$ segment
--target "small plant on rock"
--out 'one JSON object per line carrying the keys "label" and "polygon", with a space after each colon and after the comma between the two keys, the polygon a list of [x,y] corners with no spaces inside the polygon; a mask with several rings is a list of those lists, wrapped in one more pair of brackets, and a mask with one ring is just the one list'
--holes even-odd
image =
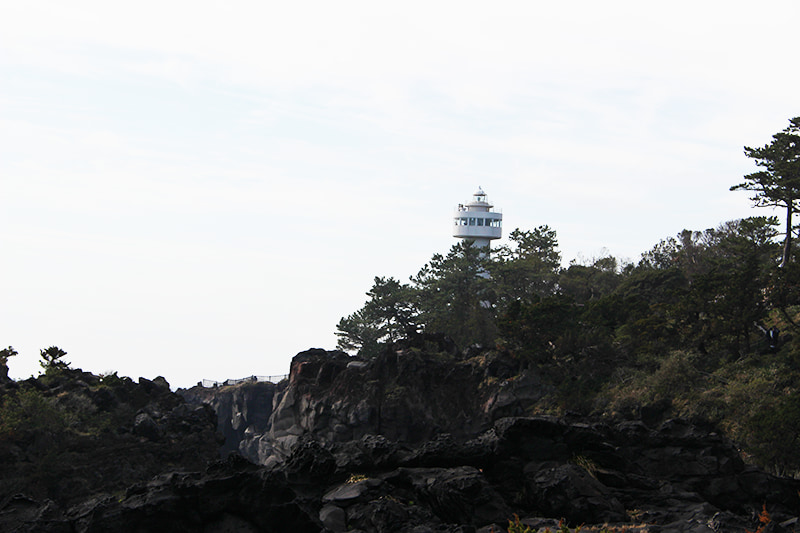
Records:
{"label": "small plant on rock", "polygon": [[514,513],[514,521],[509,520],[508,533],[533,533],[533,530],[528,526],[522,524],[518,515]]}
{"label": "small plant on rock", "polygon": [[746,533],[764,533],[768,525],[771,521],[771,517],[766,508],[766,504],[763,504],[762,510],[758,517],[759,522],[759,526],[755,532],[745,529]]}
{"label": "small plant on rock", "polygon": [[584,455],[575,455],[572,459],[572,463],[582,468],[590,475],[595,478],[597,477],[597,473],[600,469],[597,463],[592,460]]}

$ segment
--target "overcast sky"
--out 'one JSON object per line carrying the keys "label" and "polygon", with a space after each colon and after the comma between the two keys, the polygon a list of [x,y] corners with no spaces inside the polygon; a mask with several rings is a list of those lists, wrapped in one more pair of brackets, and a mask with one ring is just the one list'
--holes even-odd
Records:
{"label": "overcast sky", "polygon": [[800,113],[797,24],[800,2],[596,2],[202,2],[39,2],[3,2],[0,24],[0,346],[13,345],[21,354],[10,361],[11,375],[19,379],[38,373],[38,349],[57,344],[74,366],[97,373],[112,371],[135,378],[163,375],[176,388],[201,380],[287,373],[292,355],[311,347],[335,348],[335,323],[361,306],[376,274],[407,280],[436,252],[446,253],[452,244],[451,212],[481,185],[504,216],[504,233],[546,224],[556,230],[565,262],[608,254],[633,261],[660,240],[686,229],[702,230],[732,219],[774,213],[752,208],[747,194],[727,190],[755,168],[741,147],[763,145]]}

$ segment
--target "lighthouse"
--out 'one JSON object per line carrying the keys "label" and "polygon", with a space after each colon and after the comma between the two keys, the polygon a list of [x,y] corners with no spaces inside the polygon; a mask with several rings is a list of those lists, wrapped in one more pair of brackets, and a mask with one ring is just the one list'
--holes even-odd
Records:
{"label": "lighthouse", "polygon": [[459,204],[454,214],[453,236],[462,239],[472,241],[475,246],[488,249],[491,240],[501,238],[502,213],[492,211],[493,205],[488,203],[486,194],[480,187],[473,195],[472,201],[466,204]]}

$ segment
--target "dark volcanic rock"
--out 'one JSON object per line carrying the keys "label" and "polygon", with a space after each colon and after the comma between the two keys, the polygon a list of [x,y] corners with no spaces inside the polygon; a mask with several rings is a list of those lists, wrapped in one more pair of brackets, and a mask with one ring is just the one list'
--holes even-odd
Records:
{"label": "dark volcanic rock", "polygon": [[496,490],[488,482],[479,469],[469,466],[463,466],[454,468],[401,468],[385,478],[396,486],[407,487],[444,523],[481,526],[497,522],[502,522],[511,516],[512,510]]}
{"label": "dark volcanic rock", "polygon": [[8,376],[9,369],[5,361],[0,361],[0,385],[6,384],[12,381]]}
{"label": "dark volcanic rock", "polygon": [[139,413],[134,420],[133,431],[135,435],[140,436],[152,441],[156,441],[160,439],[162,431],[158,424],[153,419],[148,413]]}
{"label": "dark volcanic rock", "polygon": [[5,392],[1,399],[6,413],[15,411],[26,415],[9,423],[0,437],[0,530],[8,531],[21,522],[47,522],[46,517],[59,513],[70,506],[101,494],[119,493],[134,483],[140,483],[168,470],[200,470],[218,457],[219,438],[215,430],[214,414],[207,405],[187,405],[182,398],[171,392],[164,379],[133,381],[113,375],[102,378],[79,370],[68,369],[21,382],[15,390]]}
{"label": "dark volcanic rock", "polygon": [[249,413],[239,448],[248,458],[284,475],[291,485],[315,502],[314,520],[333,531],[373,531],[454,530],[506,524],[513,513],[530,517],[565,518],[573,524],[610,522],[629,525],[633,520],[647,521],[652,531],[699,531],[714,522],[733,532],[758,527],[752,520],[766,501],[777,518],[786,519],[799,515],[798,482],[774,477],[744,464],[734,446],[719,435],[679,420],[660,421],[669,413],[669,405],[657,405],[642,415],[648,422],[586,423],[548,417],[518,417],[543,394],[543,384],[533,372],[517,373],[516,361],[477,349],[472,360],[461,360],[456,353],[428,354],[409,344],[365,362],[342,353],[311,350],[294,357],[289,382],[272,389],[271,402],[228,387],[213,392],[220,419],[236,418],[238,411]]}
{"label": "dark volcanic rock", "polygon": [[[217,427],[226,439],[220,451],[223,457],[232,452],[238,452],[245,456],[254,458],[258,457],[257,441],[253,438],[269,431],[274,398],[276,393],[285,389],[289,382],[277,384],[268,382],[247,381],[236,385],[214,388],[194,387],[190,389],[177,391],[191,404],[208,404],[217,414]],[[252,450],[248,446],[253,443],[257,444]]]}
{"label": "dark volcanic rock", "polygon": [[526,471],[526,487],[535,502],[535,507],[548,516],[564,517],[572,523],[626,522],[627,518],[624,507],[614,495],[611,489],[592,476],[590,472],[579,466],[572,464],[559,464],[552,466],[537,465],[531,472]]}
{"label": "dark volcanic rock", "polygon": [[[327,444],[357,441],[368,435],[380,435],[392,441],[415,445],[445,434],[461,439],[472,437],[490,426],[499,417],[522,414],[526,408],[543,395],[544,386],[533,373],[510,376],[512,361],[498,354],[466,361],[447,353],[429,354],[413,348],[386,351],[375,359],[363,361],[338,351],[311,350],[298,354],[292,361],[289,382],[280,384],[252,383],[214,389],[196,387],[180,392],[188,401],[208,403],[217,413],[220,426],[227,438],[223,453],[235,450],[254,462],[269,465],[285,461],[301,435],[309,433]],[[492,386],[486,387],[486,378],[492,378]]]}
{"label": "dark volcanic rock", "polygon": [[[310,434],[302,435],[286,462],[268,467],[258,466],[235,456],[211,466],[203,473],[170,473],[129,488],[122,498],[97,497],[58,514],[51,505],[17,497],[0,505],[0,516],[13,513],[19,531],[238,531],[380,531],[384,532],[457,531],[498,531],[516,512],[529,524],[553,525],[552,519],[565,518],[574,525],[610,523],[630,527],[645,524],[649,532],[724,531],[734,533],[758,527],[753,518],[766,500],[776,523],[798,516],[800,482],[774,477],[738,462],[736,449],[718,436],[673,420],[654,430],[632,425],[574,424],[553,417],[500,419],[490,430],[468,441],[445,438],[413,448],[374,435],[348,445],[323,443]],[[422,461],[452,466],[418,466]],[[775,524],[771,531],[786,531]]]}
{"label": "dark volcanic rock", "polygon": [[160,476],[147,483],[131,487],[122,498],[100,498],[72,508],[56,519],[51,519],[46,525],[39,522],[25,524],[18,531],[40,531],[41,526],[56,529],[67,525],[77,532],[132,532],[155,531],[188,532],[202,531],[207,532],[284,532],[288,530],[300,533],[320,531],[320,527],[309,515],[302,500],[281,476],[273,476],[245,461],[233,460],[213,465],[203,473],[173,473]]}
{"label": "dark volcanic rock", "polygon": [[[480,351],[468,362],[449,354],[428,355],[412,347],[363,362],[340,352],[308,351],[294,358],[290,380],[281,384],[250,384],[183,392],[185,398],[209,402],[216,408],[180,402],[158,380],[117,383],[110,393],[100,393],[100,383],[82,375],[77,383],[37,384],[93,411],[115,413],[122,425],[106,440],[88,439],[70,461],[52,498],[49,492],[5,491],[0,499],[0,529],[12,531],[267,531],[500,533],[515,513],[531,528],[554,528],[563,517],[571,526],[608,523],[632,531],[741,533],[758,529],[757,516],[765,503],[773,518],[768,531],[787,532],[800,512],[800,481],[775,477],[743,463],[735,446],[718,434],[681,420],[662,420],[667,411],[648,417],[647,422],[599,423],[543,416],[497,418],[504,413],[518,413],[537,397],[538,379],[531,373],[499,379],[510,372],[510,361],[494,359]],[[9,464],[20,464],[58,442],[58,435],[47,433],[0,449]],[[241,450],[262,464],[255,464],[234,453],[206,468],[186,456],[200,449],[202,457],[217,453],[219,443],[208,437],[215,418],[225,425],[229,439],[223,451]],[[98,445],[90,459],[87,453],[90,444]],[[67,487],[73,487],[74,498],[65,497]],[[99,479],[89,477],[89,467],[94,468]]]}

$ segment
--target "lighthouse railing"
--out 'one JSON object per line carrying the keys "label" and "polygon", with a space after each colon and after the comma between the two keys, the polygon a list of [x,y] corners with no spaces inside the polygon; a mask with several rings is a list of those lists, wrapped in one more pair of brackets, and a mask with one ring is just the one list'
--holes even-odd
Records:
{"label": "lighthouse railing", "polygon": [[283,375],[260,376],[256,376],[256,375],[238,379],[229,379],[222,381],[218,381],[206,379],[201,380],[197,385],[207,388],[215,388],[224,386],[228,386],[251,382],[267,382],[276,384],[288,378],[289,374],[281,374]]}

